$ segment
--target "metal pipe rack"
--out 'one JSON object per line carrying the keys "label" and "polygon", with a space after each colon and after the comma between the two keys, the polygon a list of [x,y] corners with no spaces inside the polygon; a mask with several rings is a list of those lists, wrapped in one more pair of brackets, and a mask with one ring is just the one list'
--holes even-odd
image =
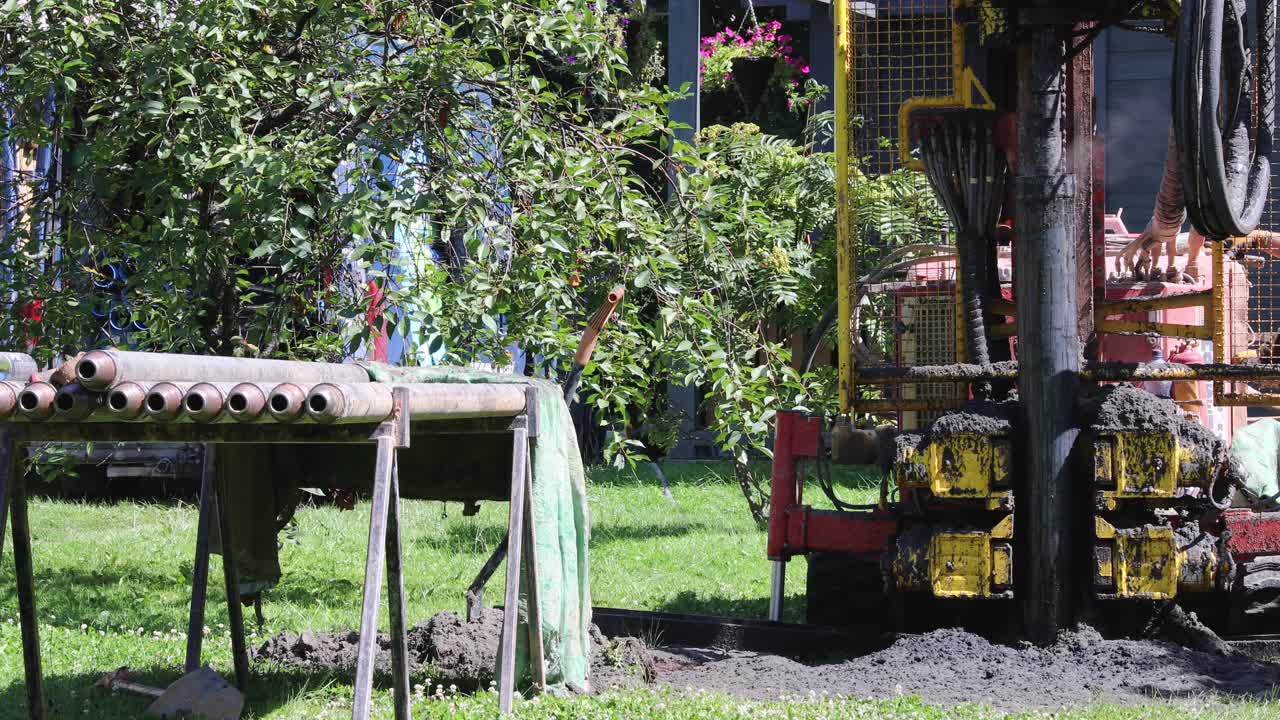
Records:
{"label": "metal pipe rack", "polygon": [[[509,434],[513,444],[510,484],[509,537],[504,623],[500,651],[500,706],[504,713],[511,711],[515,690],[516,620],[522,591],[536,608],[536,583],[521,584],[525,563],[533,564],[525,549],[532,546],[530,440],[537,435],[536,401],[531,388],[521,389],[526,401],[517,409],[470,408],[459,399],[461,389],[492,386],[438,384],[449,411],[414,421],[409,389],[395,386],[390,417],[380,422],[319,423],[171,423],[56,420],[0,423],[0,550],[3,546],[6,513],[12,520],[14,559],[25,672],[28,717],[39,720],[48,716],[43,682],[32,551],[21,446],[41,442],[204,442],[205,452],[185,663],[187,672],[200,666],[209,562],[209,535],[213,523],[218,522],[223,545],[223,573],[232,637],[235,680],[242,692],[248,685],[249,669],[237,572],[230,548],[232,527],[227,518],[236,510],[226,505],[216,478],[217,446],[229,444],[374,444],[376,453],[352,720],[366,720],[370,715],[380,590],[387,581],[392,647],[395,717],[400,720],[409,718],[409,684],[401,544],[398,451],[409,447],[412,435]],[[545,689],[545,669],[541,667],[542,636],[535,611],[529,621],[534,689]]]}

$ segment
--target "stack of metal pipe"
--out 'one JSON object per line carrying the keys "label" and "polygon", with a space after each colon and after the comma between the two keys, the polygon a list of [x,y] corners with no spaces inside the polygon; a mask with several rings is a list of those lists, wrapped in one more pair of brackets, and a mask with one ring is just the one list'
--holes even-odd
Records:
{"label": "stack of metal pipe", "polygon": [[36,422],[40,421],[190,423],[373,423],[387,419],[393,414],[393,390],[398,387],[408,390],[408,415],[415,420],[454,418],[509,417],[523,413],[526,403],[524,387],[514,384],[409,383],[396,385],[370,382],[366,369],[354,364],[235,358],[107,350],[86,352],[61,372],[39,372],[32,357],[18,353],[0,353],[0,370],[11,368],[0,382],[0,421]]}

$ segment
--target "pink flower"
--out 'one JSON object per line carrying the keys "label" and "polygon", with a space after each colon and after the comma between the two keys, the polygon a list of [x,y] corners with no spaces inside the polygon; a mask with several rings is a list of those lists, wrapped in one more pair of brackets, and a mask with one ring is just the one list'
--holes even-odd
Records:
{"label": "pink flower", "polygon": [[780,35],[776,38],[779,42],[788,43],[792,40],[792,36],[784,34],[785,35]]}
{"label": "pink flower", "polygon": [[809,74],[810,72],[810,66],[806,65],[804,65],[804,66],[800,68],[800,72],[804,74]]}

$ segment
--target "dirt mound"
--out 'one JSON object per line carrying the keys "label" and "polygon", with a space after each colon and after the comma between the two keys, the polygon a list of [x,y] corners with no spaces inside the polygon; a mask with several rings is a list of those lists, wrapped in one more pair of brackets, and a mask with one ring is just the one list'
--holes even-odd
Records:
{"label": "dirt mound", "polygon": [[1130,703],[1158,696],[1201,698],[1206,694],[1258,697],[1269,695],[1280,680],[1280,666],[1190,649],[1169,642],[1105,639],[1092,628],[1082,627],[1063,634],[1056,645],[1044,649],[1025,643],[1010,645],[995,643],[972,633],[951,629],[900,637],[891,647],[865,656],[821,664],[808,664],[785,658],[741,652],[673,651],[658,654],[659,668],[674,668],[659,674],[659,682],[677,688],[698,687],[758,698],[798,695],[819,691],[861,697],[890,697],[901,694],[916,694],[933,704],[980,703],[1002,709],[1053,708],[1085,704],[1098,699]]}
{"label": "dirt mound", "polygon": [[[438,613],[427,622],[410,628],[406,633],[411,674],[426,674],[434,684],[454,685],[463,690],[485,688],[494,680],[503,616],[501,610],[487,609],[471,624],[451,612]],[[253,653],[254,660],[270,662],[289,668],[311,671],[353,674],[357,663],[359,632],[330,633],[305,631],[301,633],[284,632],[273,636]],[[630,687],[652,683],[655,677],[654,658],[645,645],[635,638],[607,638],[592,625],[592,664],[591,679],[595,687]],[[389,675],[391,670],[390,643],[387,635],[379,634],[375,674]]]}

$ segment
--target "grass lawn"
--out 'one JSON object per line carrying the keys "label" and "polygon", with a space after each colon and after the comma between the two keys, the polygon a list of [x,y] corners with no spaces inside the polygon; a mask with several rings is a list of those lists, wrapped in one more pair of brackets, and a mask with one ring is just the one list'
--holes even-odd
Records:
{"label": "grass lawn", "polygon": [[[111,668],[128,664],[149,684],[162,686],[176,678],[185,654],[185,628],[196,514],[191,505],[94,505],[34,499],[31,512],[47,695],[55,718],[130,718],[140,716],[141,699],[93,692],[92,681]],[[764,558],[764,536],[753,524],[737,486],[719,465],[668,465],[675,502],[666,501],[649,471],[593,471],[590,494],[593,517],[592,588],[596,605],[763,618],[767,605],[769,567]],[[267,595],[265,631],[250,638],[251,645],[282,629],[346,629],[357,626],[369,506],[362,504],[352,513],[324,506],[298,513],[296,531],[283,538],[281,585]],[[407,603],[410,623],[442,610],[461,611],[463,590],[505,529],[505,505],[490,502],[474,517],[463,517],[459,507],[410,501],[403,508]],[[795,703],[754,703],[713,695],[677,696],[658,690],[563,700],[545,698],[522,705],[518,717],[654,718],[917,718],[990,716],[980,708],[929,708],[908,697],[894,701],[835,701],[818,697]],[[350,678],[299,674],[257,667],[246,718],[349,718]],[[0,565],[0,720],[25,718],[22,662],[9,542]],[[434,687],[415,701],[415,718],[493,717],[497,701],[490,695],[433,697]],[[230,674],[230,644],[216,558],[210,594],[205,661]],[[1147,708],[1090,707],[1068,717],[1182,717],[1187,709],[1157,704]],[[797,562],[788,577],[788,619],[799,620],[803,616],[804,564]],[[1220,710],[1233,717],[1277,717],[1280,705],[1252,703]],[[839,476],[849,500],[866,502],[876,495],[863,477]],[[392,717],[388,693],[378,692],[378,717]],[[490,600],[501,597],[501,572],[489,587]]]}

